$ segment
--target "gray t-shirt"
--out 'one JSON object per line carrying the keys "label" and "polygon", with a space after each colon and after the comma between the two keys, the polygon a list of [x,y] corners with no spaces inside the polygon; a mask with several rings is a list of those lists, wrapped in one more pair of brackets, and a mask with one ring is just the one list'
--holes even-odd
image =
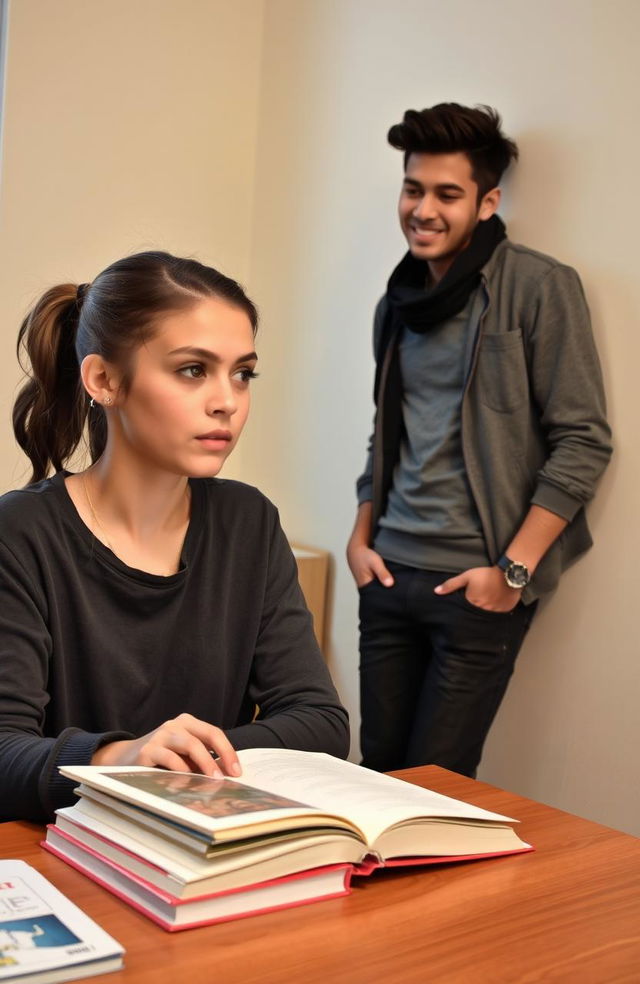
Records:
{"label": "gray t-shirt", "polygon": [[490,563],[464,465],[461,437],[461,404],[472,342],[470,320],[476,293],[458,315],[420,334],[404,328],[399,341],[399,353],[403,392],[402,408],[406,434],[402,443],[385,514],[381,519],[374,546],[385,558],[419,568],[455,572]]}

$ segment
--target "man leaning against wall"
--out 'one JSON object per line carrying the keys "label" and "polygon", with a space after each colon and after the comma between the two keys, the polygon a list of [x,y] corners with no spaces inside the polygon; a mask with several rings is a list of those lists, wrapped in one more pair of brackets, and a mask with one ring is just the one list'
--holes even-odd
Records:
{"label": "man leaning against wall", "polygon": [[473,777],[476,773],[486,736],[501,702],[539,598],[554,589],[563,570],[592,545],[584,510],[612,453],[601,372],[582,286],[575,271],[557,260],[510,241],[498,213],[501,175],[518,155],[516,144],[502,133],[499,113],[488,107],[470,108],[447,102],[419,112],[410,109],[387,136],[392,146],[404,152],[404,174],[399,201],[399,221],[410,248],[393,272],[374,316],[376,414],[365,470],[358,480],[358,513],[346,555],[360,594],[360,644],[361,744],[364,765],[382,771],[433,763]]}

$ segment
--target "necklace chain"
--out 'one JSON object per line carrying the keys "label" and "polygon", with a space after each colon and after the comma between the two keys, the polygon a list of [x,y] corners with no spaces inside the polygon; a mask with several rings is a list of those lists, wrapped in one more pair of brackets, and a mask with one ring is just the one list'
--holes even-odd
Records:
{"label": "necklace chain", "polygon": [[82,472],[82,484],[86,499],[90,509],[91,514],[96,525],[102,533],[104,537],[103,541],[110,550],[115,553],[114,549],[110,540],[109,536],[98,515],[93,504],[89,491],[86,479],[86,472]]}
{"label": "necklace chain", "polygon": [[83,488],[91,513],[96,525],[104,535],[104,541],[106,546],[113,551],[113,549],[106,530],[100,520],[94,507],[88,488],[86,480],[86,471],[82,475],[82,480]]}

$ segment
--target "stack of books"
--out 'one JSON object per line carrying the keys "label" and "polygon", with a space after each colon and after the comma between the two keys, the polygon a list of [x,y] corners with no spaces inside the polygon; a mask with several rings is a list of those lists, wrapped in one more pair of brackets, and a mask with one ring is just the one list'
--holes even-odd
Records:
{"label": "stack of books", "polygon": [[182,929],[349,894],[352,877],[366,875],[382,867],[468,860],[531,850],[515,833],[512,819],[322,754],[289,750],[253,749],[238,753],[243,771],[240,779],[213,779],[206,776],[139,767],[64,767],[61,772],[80,783],[78,804],[58,811],[55,825],[49,825],[43,846],[169,930]]}

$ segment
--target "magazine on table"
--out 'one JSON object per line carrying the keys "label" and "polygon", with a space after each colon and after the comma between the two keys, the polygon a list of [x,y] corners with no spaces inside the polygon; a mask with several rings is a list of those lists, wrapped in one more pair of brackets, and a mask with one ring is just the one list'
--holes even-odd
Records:
{"label": "magazine on table", "polygon": [[35,869],[22,860],[0,860],[0,982],[16,981],[22,984],[51,984],[114,971],[122,966],[124,949]]}

